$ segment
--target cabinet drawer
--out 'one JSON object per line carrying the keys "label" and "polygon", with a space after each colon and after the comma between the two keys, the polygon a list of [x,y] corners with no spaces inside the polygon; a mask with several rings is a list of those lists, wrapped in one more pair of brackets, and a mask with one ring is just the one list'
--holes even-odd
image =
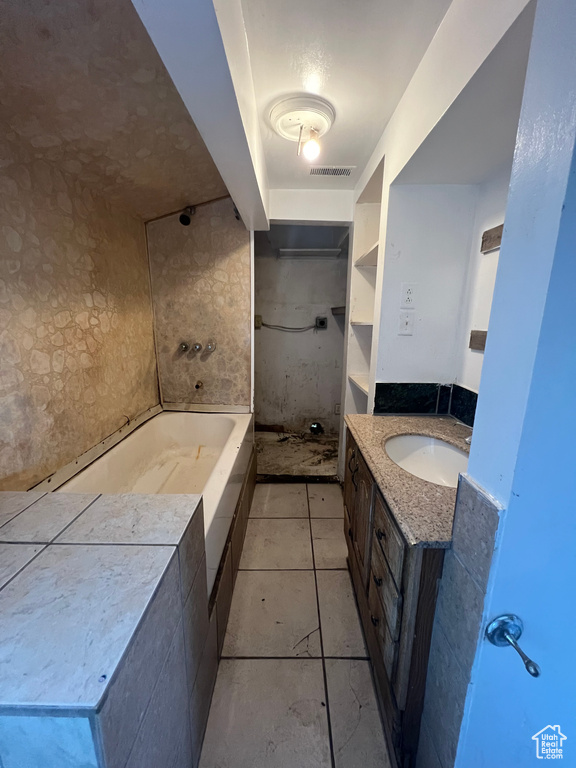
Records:
{"label": "cabinet drawer", "polygon": [[380,493],[376,492],[374,500],[374,526],[375,540],[379,542],[391,573],[397,587],[400,588],[405,551],[405,544]]}
{"label": "cabinet drawer", "polygon": [[372,548],[371,571],[370,577],[372,582],[371,586],[382,602],[384,613],[392,638],[395,642],[399,639],[401,620],[402,598],[397,589],[386,562],[381,548],[376,538],[374,538]]}
{"label": "cabinet drawer", "polygon": [[378,639],[379,648],[386,673],[389,679],[392,679],[397,658],[398,644],[394,642],[390,633],[385,617],[381,601],[373,582],[370,582],[368,599],[370,615],[370,620]]}

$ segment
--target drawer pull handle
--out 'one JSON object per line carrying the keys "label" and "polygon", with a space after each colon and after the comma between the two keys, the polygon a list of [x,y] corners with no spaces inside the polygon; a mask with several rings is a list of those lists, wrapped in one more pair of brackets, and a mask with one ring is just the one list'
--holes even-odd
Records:
{"label": "drawer pull handle", "polygon": [[379,619],[371,615],[371,621],[373,625],[373,626],[377,627],[379,623]]}
{"label": "drawer pull handle", "polygon": [[376,534],[379,541],[381,541],[386,538],[386,534],[385,533],[381,528],[377,529]]}
{"label": "drawer pull handle", "polygon": [[379,587],[382,586],[383,580],[383,579],[374,575],[373,574],[373,579],[375,584]]}
{"label": "drawer pull handle", "polygon": [[351,465],[352,462],[355,458],[355,450],[353,449],[351,453],[350,458],[348,463],[348,467],[351,473],[352,472],[353,472]]}

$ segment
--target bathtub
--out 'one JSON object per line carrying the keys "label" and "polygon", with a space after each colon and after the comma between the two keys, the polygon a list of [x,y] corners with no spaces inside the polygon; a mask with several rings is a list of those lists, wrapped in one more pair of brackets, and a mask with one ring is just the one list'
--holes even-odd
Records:
{"label": "bathtub", "polygon": [[208,590],[210,597],[253,447],[253,428],[251,415],[174,412],[162,412],[149,420],[56,490],[62,492],[115,494],[120,493],[153,494],[203,494]]}

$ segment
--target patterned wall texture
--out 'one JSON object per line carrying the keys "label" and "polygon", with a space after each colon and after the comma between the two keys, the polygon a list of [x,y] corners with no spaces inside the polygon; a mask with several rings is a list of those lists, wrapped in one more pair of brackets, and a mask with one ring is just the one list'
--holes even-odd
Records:
{"label": "patterned wall texture", "polygon": [[[25,490],[100,441],[130,419],[158,402],[144,225],[138,220],[113,208],[72,177],[24,152],[18,159],[12,143],[10,160],[0,174],[0,490]],[[5,144],[0,137],[0,156],[6,159]]]}
{"label": "patterned wall texture", "polygon": [[13,145],[25,144],[34,157],[56,164],[86,187],[92,188],[124,209],[145,220],[228,194],[226,188],[201,138],[130,0],[24,0],[0,0],[0,105],[6,125],[7,144],[3,158],[11,157]]}
{"label": "patterned wall texture", "polygon": [[[231,200],[227,199],[198,207],[189,227],[183,227],[174,216],[147,224],[161,393],[164,402],[240,405],[250,405],[250,344],[251,322],[250,255],[249,233],[241,222],[235,219]],[[180,341],[205,343],[211,339],[216,341],[218,349],[212,354],[177,353]],[[203,388],[195,390],[197,380],[203,381]]]}

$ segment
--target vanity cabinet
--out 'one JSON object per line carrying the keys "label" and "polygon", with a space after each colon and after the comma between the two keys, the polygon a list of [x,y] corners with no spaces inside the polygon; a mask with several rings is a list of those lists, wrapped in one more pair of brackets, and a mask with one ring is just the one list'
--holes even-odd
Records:
{"label": "vanity cabinet", "polygon": [[349,429],[347,435],[344,491],[345,513],[344,525],[348,549],[348,561],[373,670],[380,707],[392,760],[398,768],[414,768],[425,689],[428,659],[438,585],[442,570],[444,551],[440,549],[410,546],[404,538]]}

